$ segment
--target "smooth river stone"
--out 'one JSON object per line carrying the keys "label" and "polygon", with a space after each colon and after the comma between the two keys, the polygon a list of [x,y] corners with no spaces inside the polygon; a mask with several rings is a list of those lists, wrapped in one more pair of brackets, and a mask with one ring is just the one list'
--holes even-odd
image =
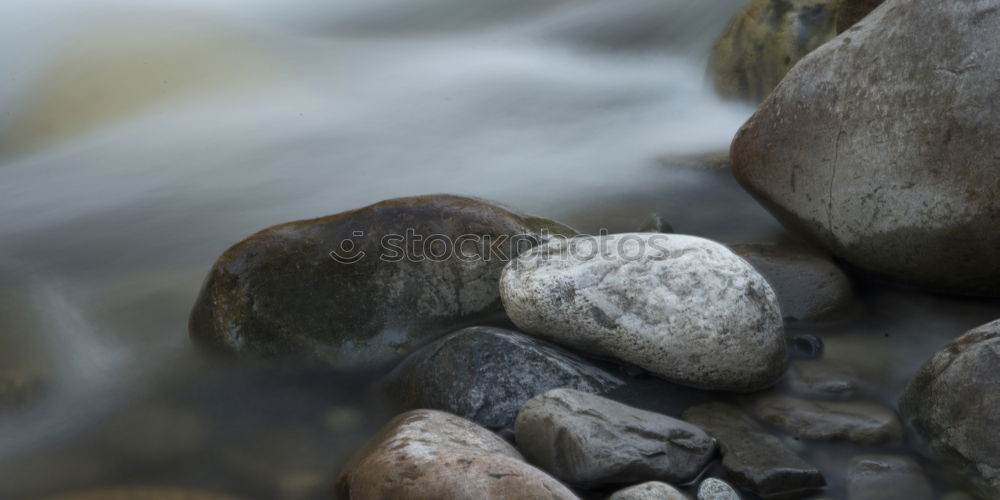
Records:
{"label": "smooth river stone", "polygon": [[810,440],[840,440],[869,445],[878,445],[901,441],[903,437],[903,430],[899,419],[894,411],[878,404],[859,402],[838,402],[807,400],[780,395],[768,395],[757,398],[751,405],[753,413],[760,419],[785,430],[798,438]]}
{"label": "smooth river stone", "polygon": [[649,481],[617,491],[608,498],[608,500],[689,500],[687,496],[672,486],[663,482],[653,481]]}
{"label": "smooth river stone", "polygon": [[523,331],[558,344],[631,363],[669,381],[702,389],[751,392],[773,385],[787,368],[788,356],[780,309],[773,289],[753,267],[721,244],[698,237],[670,234],[628,233],[557,240],[528,250],[506,266],[500,279],[500,293],[509,316]]}
{"label": "smooth river stone", "polygon": [[416,410],[398,416],[382,428],[345,466],[337,477],[334,490],[335,498],[352,499],[389,500],[407,498],[444,500],[504,500],[538,498],[554,500],[568,500],[577,498],[570,490],[553,478],[524,461],[518,451],[500,437],[468,420],[436,410]]}
{"label": "smooth river stone", "polygon": [[657,480],[682,484],[694,480],[714,455],[716,448],[714,440],[702,430],[686,422],[666,416],[630,407],[599,396],[569,389],[555,389],[528,401],[518,415],[515,425],[515,436],[518,447],[528,460],[570,484],[590,488],[605,485]]}
{"label": "smooth river stone", "polygon": [[724,403],[708,403],[689,408],[682,414],[685,420],[703,429],[717,440],[723,457],[722,465],[728,477],[736,485],[763,497],[772,497],[800,493],[824,487],[827,483],[819,470],[807,463],[785,446],[779,438],[769,433],[737,407]]}
{"label": "smooth river stone", "polygon": [[934,498],[932,488],[921,467],[909,457],[894,455],[863,455],[852,458],[850,463],[847,478],[848,500],[930,500]]}
{"label": "smooth river stone", "polygon": [[404,409],[428,408],[441,410],[461,416],[493,430],[511,431],[516,416],[526,401],[549,390],[564,387],[592,393],[604,393],[624,384],[623,380],[593,365],[576,355],[544,341],[513,331],[491,327],[470,327],[448,335],[412,354],[388,375],[384,385],[386,392],[395,403]]}

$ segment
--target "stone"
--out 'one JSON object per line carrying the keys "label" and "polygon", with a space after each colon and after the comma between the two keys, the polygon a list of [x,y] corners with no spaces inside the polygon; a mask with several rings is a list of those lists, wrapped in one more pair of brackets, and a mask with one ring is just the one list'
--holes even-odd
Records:
{"label": "stone", "polygon": [[883,406],[871,403],[855,402],[840,402],[805,400],[777,394],[769,394],[756,398],[750,407],[757,418],[787,431],[798,438],[810,440],[839,440],[868,445],[880,445],[901,441],[903,437],[902,426],[895,412]]}
{"label": "stone", "polygon": [[829,251],[832,255],[877,276],[935,290],[982,294],[1000,294],[1000,231],[1000,199],[995,194],[1000,158],[1000,69],[1000,13],[991,2],[942,2],[931,0],[889,0],[855,27],[802,59],[736,135],[731,146],[733,172],[739,182],[792,231]]}
{"label": "stone", "polygon": [[787,368],[787,348],[777,299],[769,284],[749,264],[718,243],[692,236],[648,233],[627,233],[557,240],[526,251],[506,266],[500,279],[500,293],[509,317],[521,330],[560,345],[633,364],[667,380],[701,389],[749,392],[772,386]]}
{"label": "stone", "polygon": [[569,389],[554,389],[527,402],[518,415],[515,425],[515,435],[518,448],[529,461],[571,485],[588,488],[617,484],[657,480],[681,484],[693,481],[712,458],[716,448],[714,440],[696,426],[667,416],[633,408],[599,396]]}
{"label": "stone", "polygon": [[762,497],[770,497],[796,494],[824,487],[827,483],[819,470],[804,461],[784,445],[780,439],[770,434],[737,407],[726,403],[707,403],[688,408],[682,416],[685,420],[703,429],[717,440],[723,457],[722,464],[727,476],[737,486]]}
{"label": "stone", "polygon": [[851,459],[847,479],[848,500],[931,500],[935,498],[931,486],[920,465],[909,457],[894,455],[861,455]]}
{"label": "stone", "polygon": [[611,495],[607,500],[688,500],[688,497],[669,484],[656,481],[650,481],[619,490]]}
{"label": "stone", "polygon": [[345,466],[335,479],[335,498],[393,499],[398,498],[422,498],[442,500],[511,499],[528,498],[577,499],[572,492],[556,480],[524,461],[516,449],[495,434],[465,419],[435,410],[416,410],[399,415],[386,425]]}
{"label": "stone", "polygon": [[699,486],[697,496],[697,500],[740,500],[740,496],[734,488],[726,482],[716,478],[706,478]]}
{"label": "stone", "polygon": [[717,93],[724,97],[760,102],[773,90],[789,70],[803,57],[835,36],[835,22],[839,0],[754,0],[736,16],[716,42],[709,57],[707,73],[713,81]]}
{"label": "stone", "polygon": [[1000,436],[996,433],[1000,425],[1000,350],[1000,319],[970,330],[950,343],[927,361],[909,383],[899,402],[899,410],[905,421],[929,441],[930,447],[940,460],[961,472],[972,481],[983,498],[1000,498]]}
{"label": "stone", "polygon": [[469,327],[448,335],[412,354],[387,376],[384,390],[401,409],[427,408],[447,411],[494,430],[511,430],[515,419],[522,406],[531,398],[552,389],[564,387],[595,393],[604,393],[624,384],[623,380],[591,364],[574,354],[543,341],[513,331],[491,327]]}
{"label": "stone", "polygon": [[839,319],[851,308],[854,298],[851,282],[847,275],[830,260],[820,253],[807,247],[771,244],[729,244],[729,249],[746,260],[766,279],[775,291],[785,320],[791,320],[813,322]]}
{"label": "stone", "polygon": [[860,382],[855,373],[850,369],[825,360],[797,360],[792,362],[786,376],[784,385],[791,392],[801,396],[827,398],[845,398],[853,396],[858,390]]}
{"label": "stone", "polygon": [[322,218],[286,223],[266,229],[227,249],[213,265],[192,312],[189,329],[192,340],[209,350],[251,359],[293,360],[296,366],[354,369],[386,364],[459,327],[491,319],[503,313],[496,285],[506,260],[524,248],[556,234],[572,235],[574,231],[548,220],[525,216],[484,200],[447,195],[434,195],[388,200],[364,208]]}
{"label": "stone", "polygon": [[849,29],[860,21],[873,10],[884,2],[884,0],[840,0],[840,4],[837,12],[835,24],[837,34],[841,33]]}

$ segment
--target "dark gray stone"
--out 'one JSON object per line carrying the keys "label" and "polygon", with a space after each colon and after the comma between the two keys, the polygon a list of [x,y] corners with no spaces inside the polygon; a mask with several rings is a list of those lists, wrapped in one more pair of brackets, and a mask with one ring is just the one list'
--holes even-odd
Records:
{"label": "dark gray stone", "polygon": [[840,402],[805,400],[777,394],[770,394],[756,398],[750,406],[754,414],[760,419],[773,425],[784,429],[796,437],[809,440],[839,440],[868,445],[879,445],[900,441],[903,437],[903,429],[895,412],[881,405],[859,402]]}
{"label": "dark gray stone", "polygon": [[966,293],[1000,294],[1000,198],[996,194],[1000,163],[1000,68],[1000,10],[993,1],[888,0],[854,27],[800,60],[738,133],[731,146],[733,172],[740,183],[791,229],[860,269],[917,286]]}
{"label": "dark gray stone", "polygon": [[893,455],[863,455],[852,458],[850,463],[847,478],[848,500],[930,500],[934,498],[931,486],[919,465],[909,457]]}
{"label": "dark gray stone", "polygon": [[771,497],[803,492],[824,487],[826,483],[821,473],[803,460],[785,446],[780,439],[770,434],[737,407],[724,403],[708,403],[688,408],[683,415],[684,420],[700,427],[717,439],[723,457],[722,464],[727,476],[735,485],[763,497]]}
{"label": "dark gray stone", "polygon": [[766,278],[776,293],[785,319],[803,321],[824,321],[838,319],[850,310],[854,297],[850,279],[840,268],[824,255],[810,248],[775,244],[729,244],[729,248],[736,254],[745,259]]}
{"label": "dark gray stone", "polygon": [[693,480],[713,457],[716,448],[714,440],[694,425],[667,416],[633,408],[599,396],[569,389],[555,389],[527,401],[516,419],[515,432],[517,446],[528,460],[570,484],[590,488],[599,486],[656,480],[682,484]]}
{"label": "dark gray stone", "polygon": [[[515,256],[519,247],[545,240],[544,232],[573,235],[573,231],[555,222],[518,214],[485,200],[447,195],[435,195],[388,200],[360,209],[326,217],[283,224],[263,230],[225,251],[211,269],[191,314],[189,331],[194,342],[211,350],[253,359],[293,359],[297,366],[307,364],[344,369],[359,368],[388,363],[457,328],[489,319],[502,313],[497,284],[506,256]],[[411,243],[439,234],[462,246],[462,257],[428,258],[446,253],[449,246],[432,246],[427,254],[419,242],[418,252],[402,252],[409,231]],[[503,255],[486,254],[486,236]],[[457,240],[460,235],[475,235],[481,240]],[[338,250],[339,261],[330,255]]]}
{"label": "dark gray stone", "polygon": [[944,462],[953,466],[970,478],[984,498],[1000,498],[1000,425],[1000,324],[998,320],[973,329],[959,337],[928,360],[910,382],[899,403],[900,414],[921,434],[929,440],[932,449]]}
{"label": "dark gray stone", "polygon": [[386,378],[385,389],[393,401],[405,409],[429,408],[446,411],[463,417],[494,430],[511,429],[518,412],[526,401],[549,390],[564,387],[587,392],[603,393],[622,385],[624,381],[590,364],[578,356],[545,342],[513,331],[489,327],[470,327],[448,335],[410,355]]}

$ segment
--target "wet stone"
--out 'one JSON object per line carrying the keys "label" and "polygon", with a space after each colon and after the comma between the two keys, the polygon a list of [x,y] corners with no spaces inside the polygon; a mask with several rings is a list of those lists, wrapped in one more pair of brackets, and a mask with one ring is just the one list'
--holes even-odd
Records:
{"label": "wet stone", "polygon": [[470,327],[451,334],[416,352],[403,361],[385,380],[385,391],[395,403],[403,409],[425,408],[442,410],[467,418],[485,427],[496,430],[511,429],[521,407],[531,398],[552,389],[564,387],[592,393],[604,393],[624,384],[623,380],[593,365],[576,355],[551,344],[510,330],[488,327]]}
{"label": "wet stone", "polygon": [[588,488],[606,485],[658,480],[681,484],[692,481],[713,457],[716,447],[714,441],[702,430],[686,422],[663,415],[633,408],[599,396],[568,389],[555,389],[528,401],[517,417],[515,432],[517,446],[528,460],[570,484]]}
{"label": "wet stone", "polygon": [[810,440],[839,440],[868,445],[877,445],[900,441],[903,436],[903,429],[895,412],[881,405],[859,402],[837,402],[804,400],[775,394],[758,397],[750,406],[753,413],[760,419],[785,430],[798,438]]}
{"label": "wet stone", "polygon": [[853,458],[850,463],[847,478],[848,500],[933,500],[932,488],[918,463],[906,456],[890,455],[862,455]]}
{"label": "wet stone", "polygon": [[685,420],[703,429],[717,440],[723,457],[722,466],[735,485],[763,497],[771,497],[807,491],[824,487],[827,483],[819,470],[804,461],[782,443],[780,439],[769,433],[737,407],[724,403],[708,403],[689,408],[682,414]]}

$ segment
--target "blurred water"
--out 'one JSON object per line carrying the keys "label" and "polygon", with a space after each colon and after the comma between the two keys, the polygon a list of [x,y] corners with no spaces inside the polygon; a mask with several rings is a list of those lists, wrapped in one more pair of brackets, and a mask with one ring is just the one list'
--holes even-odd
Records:
{"label": "blurred water", "polygon": [[[202,278],[216,255],[250,233],[277,222],[330,214],[395,196],[447,192],[493,198],[528,212],[564,220],[586,231],[633,229],[650,209],[659,211],[679,231],[728,240],[781,238],[781,229],[724,173],[665,167],[656,158],[723,150],[752,109],[714,98],[704,81],[704,62],[712,42],[744,1],[620,0],[187,0],[135,2],[102,0],[0,1],[0,298],[0,361],[41,375],[46,385],[31,409],[0,415],[0,498],[135,480],[210,488],[262,497],[309,498],[323,495],[333,466],[387,416],[351,379],[291,381],[208,368],[189,349],[185,322]],[[991,302],[959,307],[946,305],[932,333],[911,344],[902,368],[882,376],[894,390],[939,343],[997,312]],[[149,407],[188,423],[179,427],[147,417]],[[209,436],[187,446],[161,447],[190,435]],[[864,342],[832,342],[831,352],[847,352]]]}

